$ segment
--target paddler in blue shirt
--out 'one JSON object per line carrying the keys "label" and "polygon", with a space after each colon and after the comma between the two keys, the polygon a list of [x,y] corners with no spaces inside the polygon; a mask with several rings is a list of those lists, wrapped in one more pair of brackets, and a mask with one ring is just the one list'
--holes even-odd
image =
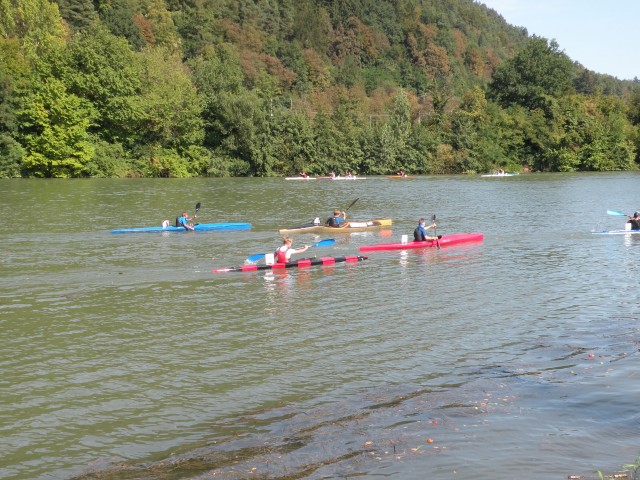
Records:
{"label": "paddler in blue shirt", "polygon": [[414,241],[421,241],[436,240],[442,236],[434,237],[427,236],[427,229],[433,228],[437,227],[436,226],[435,222],[428,226],[426,226],[426,222],[425,218],[420,218],[419,223],[417,227],[414,231]]}
{"label": "paddler in blue shirt", "polygon": [[325,223],[327,226],[335,228],[342,228],[348,226],[348,224],[346,221],[346,212],[342,211],[335,209],[332,217],[329,217]]}
{"label": "paddler in blue shirt", "polygon": [[194,225],[189,222],[195,218],[197,218],[197,214],[190,218],[189,219],[188,214],[185,210],[176,220],[176,227],[182,227],[186,229],[186,230],[190,230],[193,231],[194,229]]}

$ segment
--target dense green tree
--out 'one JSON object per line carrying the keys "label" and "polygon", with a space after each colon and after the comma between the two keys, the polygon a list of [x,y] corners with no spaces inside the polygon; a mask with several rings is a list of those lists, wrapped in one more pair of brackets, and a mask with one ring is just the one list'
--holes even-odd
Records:
{"label": "dense green tree", "polygon": [[28,175],[39,177],[71,177],[80,176],[85,166],[93,156],[94,150],[89,138],[88,129],[96,113],[89,102],[67,92],[63,83],[54,79],[49,79],[36,86],[33,92],[26,97],[24,108],[18,116],[26,150],[26,154],[23,163],[23,168]]}
{"label": "dense green tree", "polygon": [[140,50],[146,46],[146,42],[139,28],[135,22],[136,17],[139,13],[136,0],[94,0],[100,18],[112,34],[126,39],[134,49]]}
{"label": "dense green tree", "polygon": [[71,27],[73,29],[77,31],[92,25],[98,18],[98,16],[93,4],[92,0],[55,0],[59,8],[60,14]]}
{"label": "dense green tree", "polygon": [[57,5],[47,0],[3,0],[0,4],[0,37],[8,38],[13,37],[18,38],[27,57],[34,58],[52,48],[64,43],[66,32]]}
{"label": "dense green tree", "polygon": [[[185,149],[192,145],[201,145],[204,138],[204,131],[202,119],[203,103],[202,97],[198,94],[189,71],[177,56],[162,47],[144,51],[141,57],[143,68],[141,103],[144,119],[142,123],[145,143],[152,145],[158,145],[165,148]],[[197,170],[190,173],[197,174]]]}
{"label": "dense green tree", "polygon": [[505,107],[516,105],[524,107],[530,110],[541,109],[549,115],[553,107],[554,100],[571,92],[572,88],[572,74],[574,66],[569,58],[564,53],[560,51],[557,42],[534,36],[520,52],[500,65],[494,76],[489,89],[489,96]]}
{"label": "dense green tree", "polygon": [[69,45],[66,62],[61,75],[67,85],[70,92],[80,97],[90,100],[100,113],[93,130],[108,142],[120,142],[131,145],[139,139],[144,116],[144,107],[142,103],[142,67],[130,45],[123,39],[112,34],[103,26],[96,25],[77,34]]}
{"label": "dense green tree", "polygon": [[22,159],[24,150],[18,140],[19,136],[18,128],[19,126],[16,114],[20,109],[22,98],[20,92],[29,86],[32,75],[30,65],[24,56],[18,40],[14,38],[0,38],[0,49],[3,53],[0,57],[0,177],[20,177]]}

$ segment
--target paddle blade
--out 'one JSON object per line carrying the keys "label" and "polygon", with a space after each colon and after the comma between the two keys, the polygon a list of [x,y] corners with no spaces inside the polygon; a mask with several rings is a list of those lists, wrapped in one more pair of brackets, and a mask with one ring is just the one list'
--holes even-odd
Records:
{"label": "paddle blade", "polygon": [[201,204],[202,203],[198,202],[195,207],[195,212],[198,212],[201,206]]}
{"label": "paddle blade", "polygon": [[260,254],[255,254],[250,256],[246,259],[246,263],[254,263],[264,258],[267,255],[264,253],[258,253]]}
{"label": "paddle blade", "polygon": [[611,215],[620,216],[627,216],[627,215],[621,212],[612,210],[607,210],[607,214]]}
{"label": "paddle blade", "polygon": [[335,239],[325,239],[310,246],[312,247],[323,247],[330,246],[334,244],[335,244]]}

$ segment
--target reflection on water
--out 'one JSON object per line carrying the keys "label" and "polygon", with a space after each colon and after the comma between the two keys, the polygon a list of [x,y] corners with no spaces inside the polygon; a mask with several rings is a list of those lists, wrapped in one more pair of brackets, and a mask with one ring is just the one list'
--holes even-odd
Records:
{"label": "reflection on water", "polygon": [[[280,179],[193,179],[184,181],[102,180],[79,182],[0,181],[0,193],[10,209],[24,211],[25,231],[1,231],[0,323],[3,333],[0,427],[3,478],[94,478],[183,478],[187,476],[329,478],[382,475],[404,478],[444,478],[476,476],[538,478],[614,470],[638,457],[637,405],[632,394],[637,382],[638,316],[636,251],[640,237],[591,235],[589,225],[618,226],[604,211],[613,206],[632,205],[636,174],[522,176],[501,183],[468,177],[425,177],[412,180],[413,196],[387,178],[288,186]],[[273,250],[281,241],[276,229],[322,215],[335,205],[346,205],[359,198],[349,214],[356,220],[386,216],[394,218],[393,231],[336,236],[336,244],[318,255],[355,255],[360,245],[389,242],[411,232],[418,218],[437,213],[439,234],[479,231],[485,234],[483,243],[444,248],[370,253],[367,261],[301,269],[211,275],[211,268],[242,264],[251,253]],[[252,231],[189,235],[109,235],[109,228],[151,225],[200,200],[202,221],[251,221]],[[295,243],[315,243],[326,236],[298,235]]]}

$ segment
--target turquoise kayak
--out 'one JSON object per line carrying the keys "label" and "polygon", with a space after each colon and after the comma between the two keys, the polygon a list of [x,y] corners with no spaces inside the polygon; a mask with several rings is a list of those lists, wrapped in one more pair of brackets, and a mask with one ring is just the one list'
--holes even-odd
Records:
{"label": "turquoise kayak", "polygon": [[607,235],[625,235],[640,234],[640,230],[612,230],[608,231],[597,231],[591,232],[592,234]]}
{"label": "turquoise kayak", "polygon": [[[248,230],[252,227],[250,223],[201,223],[194,225],[195,232],[210,231],[246,230]],[[111,230],[110,233],[118,234],[129,233],[147,233],[170,232],[184,232],[189,231],[182,227],[168,226],[165,227],[159,226],[150,227],[128,228]]]}

